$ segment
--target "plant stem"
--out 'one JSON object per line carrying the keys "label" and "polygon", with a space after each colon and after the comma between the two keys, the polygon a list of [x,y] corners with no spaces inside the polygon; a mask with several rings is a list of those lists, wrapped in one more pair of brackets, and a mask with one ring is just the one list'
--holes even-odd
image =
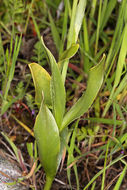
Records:
{"label": "plant stem", "polygon": [[49,176],[46,176],[46,183],[44,187],[44,190],[50,190],[52,183],[54,178]]}

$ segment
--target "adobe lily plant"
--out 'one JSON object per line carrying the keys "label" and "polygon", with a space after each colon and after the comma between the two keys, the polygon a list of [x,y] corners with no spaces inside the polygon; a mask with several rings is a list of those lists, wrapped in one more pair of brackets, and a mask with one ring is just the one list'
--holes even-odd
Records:
{"label": "adobe lily plant", "polygon": [[79,32],[81,27],[87,1],[81,0],[79,1],[77,0],[73,2],[70,26],[67,39],[67,50],[63,52],[59,59],[59,61],[57,64],[53,55],[45,45],[42,38],[42,44],[46,52],[48,57],[51,70],[51,77],[49,74],[43,67],[36,63],[32,63],[29,65],[32,75],[35,87],[35,101],[39,107],[39,112],[36,118],[34,129],[34,133],[38,148],[39,155],[40,161],[45,171],[46,175],[46,182],[44,190],[50,190],[51,186],[60,164],[62,158],[62,154],[64,149],[66,140],[68,135],[68,125],[86,112],[87,112],[97,95],[100,89],[103,82],[104,70],[104,65],[105,55],[99,63],[89,71],[89,76],[86,90],[76,103],[72,107],[67,113],[65,109],[66,101],[66,93],[64,84],[66,77],[69,59],[78,51],[79,45],[75,42],[77,42]]}
{"label": "adobe lily plant", "polygon": [[67,135],[67,129],[69,124],[73,121],[78,118],[86,112],[93,102],[96,97],[101,86],[103,81],[104,71],[104,56],[98,65],[93,67],[90,71],[86,90],[76,103],[72,107],[68,112],[65,112],[66,98],[66,94],[61,72],[59,66],[61,62],[66,60],[73,56],[77,52],[78,48],[78,44],[73,44],[69,49],[65,51],[61,57],[60,63],[56,63],[56,61],[52,54],[49,50],[45,45],[42,38],[42,43],[45,50],[49,59],[51,70],[51,77],[45,69],[36,63],[32,63],[29,65],[32,75],[35,87],[35,93],[36,91],[35,100],[39,107],[39,112],[36,118],[34,129],[35,138],[37,142],[40,160],[46,174],[46,182],[44,190],[48,190],[50,189],[55,176],[60,164],[62,156],[63,148],[64,150],[63,138],[66,139]]}

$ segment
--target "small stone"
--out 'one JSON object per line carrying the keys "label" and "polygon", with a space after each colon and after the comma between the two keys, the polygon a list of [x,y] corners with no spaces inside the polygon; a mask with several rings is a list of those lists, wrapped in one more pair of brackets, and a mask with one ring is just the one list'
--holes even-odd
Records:
{"label": "small stone", "polygon": [[12,185],[8,185],[7,183],[11,183],[13,182],[20,177],[22,177],[22,176],[21,172],[19,168],[16,164],[12,163],[7,159],[1,155],[0,156],[0,190],[28,190],[28,188],[20,183],[18,183],[14,185],[10,184]]}

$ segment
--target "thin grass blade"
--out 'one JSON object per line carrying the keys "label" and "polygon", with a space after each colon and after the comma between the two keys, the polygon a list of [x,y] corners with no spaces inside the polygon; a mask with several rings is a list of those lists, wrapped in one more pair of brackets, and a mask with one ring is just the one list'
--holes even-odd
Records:
{"label": "thin grass blade", "polygon": [[[104,169],[103,169],[95,175],[85,187],[83,190],[89,189],[88,188],[93,182],[95,182],[95,181],[97,178],[98,177],[102,174]],[[121,160],[122,159],[126,157],[126,155],[124,156],[120,156],[114,160],[107,166],[106,166],[105,170],[106,168],[106,170],[114,164]]]}
{"label": "thin grass blade", "polygon": [[[75,144],[76,133],[79,121],[77,121],[75,125],[71,140],[70,141],[70,145],[68,149],[68,155],[67,166],[69,167],[69,166],[74,160],[74,155],[73,157],[74,152]],[[79,184],[78,173],[76,164],[73,165],[73,166],[76,179],[77,186],[77,190],[79,190]],[[69,168],[67,170],[67,174],[70,186],[71,186],[71,179],[70,181],[71,175],[71,168]]]}
{"label": "thin grass blade", "polygon": [[7,99],[8,94],[10,86],[14,76],[15,66],[18,55],[20,48],[22,36],[21,35],[19,39],[17,35],[16,37],[15,45],[14,47],[14,51],[12,59],[12,63],[9,71],[9,75],[7,81],[5,92],[3,98],[3,100],[1,110],[1,115],[2,115],[6,112],[10,105]]}
{"label": "thin grass blade", "polygon": [[102,179],[101,190],[104,190],[105,178],[106,170],[106,166],[108,153],[109,145],[110,141],[108,141],[106,151],[104,164],[103,175]]}
{"label": "thin grass blade", "polygon": [[59,34],[56,26],[50,12],[48,12],[50,24],[51,26],[51,30],[54,41],[58,52],[59,52],[59,50],[61,42]]}
{"label": "thin grass blade", "polygon": [[125,63],[125,60],[127,52],[127,48],[126,44],[127,38],[127,25],[126,23],[123,33],[123,38],[121,47],[118,61],[116,72],[115,78],[114,85],[111,92],[109,99],[109,100],[106,105],[105,109],[103,113],[103,116],[105,116],[105,115],[112,103],[112,98],[113,100],[115,90],[119,83],[121,78],[122,74],[123,67]]}
{"label": "thin grass blade", "polygon": [[126,173],[127,167],[127,165],[126,165],[123,170],[114,188],[114,190],[119,190],[122,182]]}

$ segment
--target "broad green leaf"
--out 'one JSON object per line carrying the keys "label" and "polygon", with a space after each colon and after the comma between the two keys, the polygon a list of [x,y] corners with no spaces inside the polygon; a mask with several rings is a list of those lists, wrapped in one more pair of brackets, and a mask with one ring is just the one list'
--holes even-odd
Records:
{"label": "broad green leaf", "polygon": [[42,102],[41,105],[38,115],[37,115],[34,127],[34,132],[37,143],[39,154],[40,160],[45,171],[47,176],[51,178],[54,178],[55,175],[57,170],[58,164],[58,156],[60,149],[60,140],[58,127],[54,118],[52,114],[46,105]]}
{"label": "broad green leaf", "polygon": [[44,102],[45,104],[50,106],[52,105],[51,101],[50,88],[50,84],[51,78],[47,71],[42,67],[38,64],[36,63],[33,63],[29,64],[29,67],[31,71],[35,87],[35,99],[36,103],[40,105],[42,101],[42,92],[43,90],[44,98]]}
{"label": "broad green leaf", "polygon": [[62,129],[66,127],[73,121],[78,118],[86,112],[89,108],[93,102],[97,95],[100,89],[103,82],[104,72],[104,68],[105,54],[99,64],[92,68],[89,73],[89,76],[87,89],[83,94],[82,96],[73,106],[66,114],[63,119],[62,126],[61,130]]}
{"label": "broad green leaf", "polygon": [[59,128],[61,127],[61,122],[62,124],[63,117],[65,110],[65,90],[61,75],[60,71],[54,57],[47,47],[45,45],[43,40],[42,38],[42,43],[45,49],[49,59],[52,73],[51,82],[51,96],[52,100],[53,112],[56,122]]}
{"label": "broad green leaf", "polygon": [[79,44],[72,44],[70,48],[64,51],[60,57],[60,58],[59,62],[64,61],[68,59],[69,59],[75,55],[79,48]]}

